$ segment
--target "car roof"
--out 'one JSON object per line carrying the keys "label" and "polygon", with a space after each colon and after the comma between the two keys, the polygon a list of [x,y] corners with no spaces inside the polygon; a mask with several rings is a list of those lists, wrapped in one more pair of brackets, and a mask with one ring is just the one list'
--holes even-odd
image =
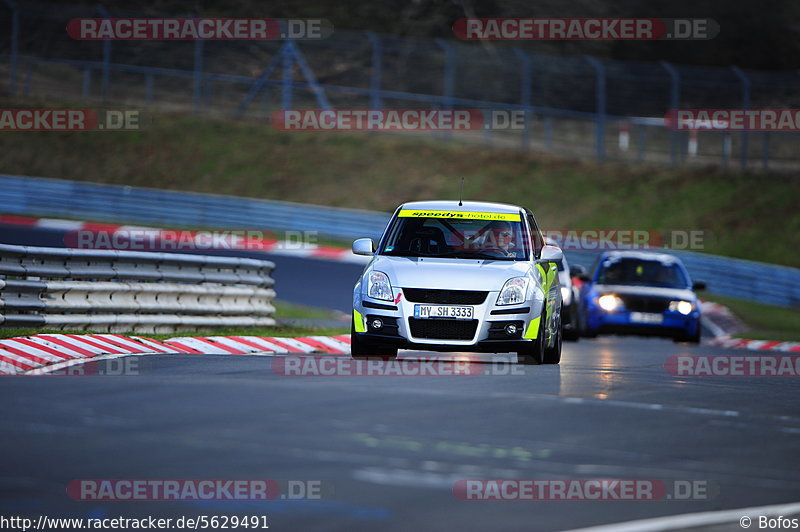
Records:
{"label": "car roof", "polygon": [[615,258],[619,259],[628,258],[643,260],[657,261],[664,263],[681,263],[680,259],[676,256],[664,253],[644,251],[622,250],[615,251],[608,251],[603,254],[603,258]]}
{"label": "car roof", "polygon": [[406,209],[433,210],[437,210],[473,212],[510,213],[516,213],[526,210],[522,207],[510,204],[488,202],[470,201],[463,201],[460,207],[459,202],[455,200],[436,200],[434,201],[415,201],[402,204],[399,208]]}

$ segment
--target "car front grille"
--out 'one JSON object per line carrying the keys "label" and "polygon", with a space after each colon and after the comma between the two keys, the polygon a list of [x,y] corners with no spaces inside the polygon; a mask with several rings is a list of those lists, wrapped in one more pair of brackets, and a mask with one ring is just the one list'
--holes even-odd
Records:
{"label": "car front grille", "polygon": [[488,295],[487,291],[447,290],[431,289],[409,288],[404,288],[403,292],[407,301],[415,303],[442,304],[465,305],[479,305],[483,303]]}
{"label": "car front grille", "polygon": [[409,323],[411,336],[422,339],[463,340],[470,340],[474,337],[478,324],[478,320],[425,319],[409,318]]}
{"label": "car front grille", "polygon": [[628,311],[659,313],[666,311],[669,306],[670,299],[658,297],[634,295],[619,295]]}

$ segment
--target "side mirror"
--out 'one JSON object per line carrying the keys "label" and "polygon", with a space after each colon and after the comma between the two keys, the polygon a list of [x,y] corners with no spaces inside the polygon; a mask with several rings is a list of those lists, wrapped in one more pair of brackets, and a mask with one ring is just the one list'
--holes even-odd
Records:
{"label": "side mirror", "polygon": [[550,245],[545,245],[542,249],[540,256],[540,260],[544,262],[558,262],[563,260],[563,252],[559,247]]}
{"label": "side mirror", "polygon": [[371,238],[362,238],[354,241],[352,245],[352,252],[357,255],[362,255],[369,256],[374,254],[374,244]]}
{"label": "side mirror", "polygon": [[573,277],[577,277],[579,278],[586,275],[586,270],[583,266],[579,265],[575,264],[577,265],[572,265],[570,269],[570,276]]}
{"label": "side mirror", "polygon": [[707,286],[706,282],[701,281],[693,282],[692,289],[695,291],[706,290]]}

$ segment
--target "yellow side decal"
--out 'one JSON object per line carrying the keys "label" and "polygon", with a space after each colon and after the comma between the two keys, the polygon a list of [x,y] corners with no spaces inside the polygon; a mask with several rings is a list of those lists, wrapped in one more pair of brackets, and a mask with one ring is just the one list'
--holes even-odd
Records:
{"label": "yellow side decal", "polygon": [[403,209],[399,212],[398,217],[427,217],[457,219],[468,219],[487,220],[492,221],[496,220],[509,221],[521,221],[519,213],[500,213],[478,212],[454,211],[418,210]]}
{"label": "yellow side decal", "polygon": [[542,317],[540,316],[530,321],[527,329],[523,335],[523,339],[536,339],[538,336],[539,323]]}
{"label": "yellow side decal", "polygon": [[355,331],[361,333],[366,332],[365,322],[362,315],[358,311],[354,309],[353,312],[353,317],[354,327]]}

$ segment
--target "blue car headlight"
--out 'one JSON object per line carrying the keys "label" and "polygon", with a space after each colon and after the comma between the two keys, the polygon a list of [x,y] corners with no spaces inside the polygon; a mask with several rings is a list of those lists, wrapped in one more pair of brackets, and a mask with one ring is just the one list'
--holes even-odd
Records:
{"label": "blue car headlight", "polygon": [[671,301],[669,305],[669,311],[677,312],[683,315],[688,315],[695,310],[695,306],[692,302],[683,300],[678,300],[674,301]]}

